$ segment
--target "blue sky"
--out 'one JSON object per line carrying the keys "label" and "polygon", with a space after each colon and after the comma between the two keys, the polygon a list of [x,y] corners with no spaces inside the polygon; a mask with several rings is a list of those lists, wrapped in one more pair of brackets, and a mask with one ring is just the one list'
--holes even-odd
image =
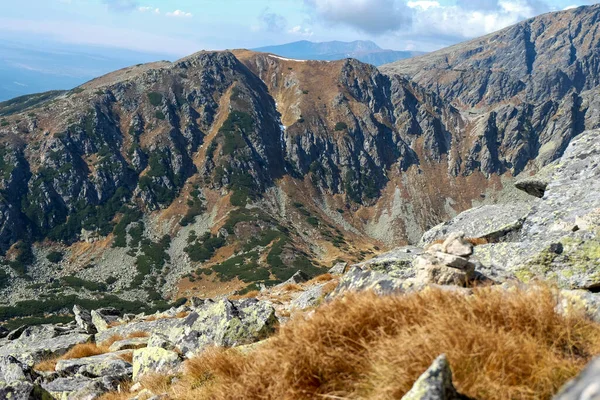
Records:
{"label": "blue sky", "polygon": [[250,48],[306,39],[316,41],[370,39],[386,48],[429,51],[493,31],[540,13],[593,3],[589,1],[569,0],[411,0],[127,0],[2,0],[0,4],[0,40],[26,42],[43,46],[47,42],[75,45],[113,47],[163,55],[172,59],[203,49]]}

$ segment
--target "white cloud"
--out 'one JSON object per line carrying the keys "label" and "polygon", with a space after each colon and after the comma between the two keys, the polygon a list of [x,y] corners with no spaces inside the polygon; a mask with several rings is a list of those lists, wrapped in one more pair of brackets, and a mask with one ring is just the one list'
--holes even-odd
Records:
{"label": "white cloud", "polygon": [[420,9],[427,10],[431,8],[437,8],[441,6],[439,2],[438,1],[421,0],[417,1],[408,1],[406,5],[410,8],[418,8]]}
{"label": "white cloud", "polygon": [[295,35],[310,37],[314,34],[312,30],[308,28],[299,25],[292,27],[289,31],[288,29],[288,33]]}
{"label": "white cloud", "polygon": [[258,25],[253,26],[251,30],[258,31],[262,31],[278,33],[284,31],[287,26],[287,19],[281,15],[270,11],[270,10],[267,6],[261,13],[258,18]]}
{"label": "white cloud", "polygon": [[143,12],[148,12],[153,13],[157,15],[160,15],[160,9],[158,8],[146,6],[140,6],[139,8],[138,6],[138,11]]}
{"label": "white cloud", "polygon": [[370,34],[381,34],[392,31],[397,31],[410,25],[412,11],[403,0],[304,0],[305,4],[312,13],[329,24],[334,24],[345,25]]}
{"label": "white cloud", "polygon": [[165,15],[169,17],[191,18],[193,15],[192,13],[183,11],[178,9],[172,12],[167,12]]}

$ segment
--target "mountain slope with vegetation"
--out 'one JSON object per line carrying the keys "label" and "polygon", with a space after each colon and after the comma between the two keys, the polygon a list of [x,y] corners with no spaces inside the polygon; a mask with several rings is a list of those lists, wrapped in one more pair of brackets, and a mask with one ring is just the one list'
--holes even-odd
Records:
{"label": "mountain slope with vegetation", "polygon": [[[525,176],[558,158],[572,139],[596,123],[597,38],[593,34],[600,5],[545,15],[474,42],[381,69],[350,59],[331,62],[289,60],[269,54],[240,50],[229,52],[201,52],[174,62],[160,62],[121,69],[70,91],[24,98],[2,105],[0,121],[0,248],[3,252],[2,291],[7,316],[23,316],[16,302],[45,296],[50,300],[75,297],[101,302],[106,292],[131,302],[140,300],[164,306],[165,299],[192,295],[207,296],[253,290],[285,281],[299,269],[314,277],[338,261],[356,262],[399,244],[417,243],[427,229],[476,205],[526,198],[511,188],[515,175]],[[500,63],[522,72],[509,74],[498,69]],[[536,51],[510,52],[515,46]],[[439,66],[443,60],[453,67]]]}

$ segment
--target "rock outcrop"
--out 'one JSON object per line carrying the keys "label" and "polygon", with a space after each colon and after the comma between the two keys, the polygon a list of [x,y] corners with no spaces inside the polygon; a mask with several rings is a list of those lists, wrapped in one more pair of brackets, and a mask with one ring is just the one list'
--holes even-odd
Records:
{"label": "rock outcrop", "polygon": [[402,397],[402,400],[470,400],[467,396],[462,395],[456,391],[452,381],[452,372],[448,361],[445,355],[440,355],[432,364],[427,371],[423,373],[415,383],[413,387],[407,394]]}

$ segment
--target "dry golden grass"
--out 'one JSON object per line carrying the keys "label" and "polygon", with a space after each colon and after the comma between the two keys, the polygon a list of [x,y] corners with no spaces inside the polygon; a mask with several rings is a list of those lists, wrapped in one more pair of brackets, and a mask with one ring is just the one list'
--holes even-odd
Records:
{"label": "dry golden grass", "polygon": [[137,331],[130,333],[128,336],[128,338],[145,338],[150,336],[151,335],[147,332],[143,331]]}
{"label": "dry golden grass", "polygon": [[187,317],[190,313],[187,311],[182,311],[178,313],[177,313],[175,317],[178,318],[183,318]]}
{"label": "dry golden grass", "polygon": [[119,355],[119,358],[131,364],[133,361],[133,351]]}
{"label": "dry golden grass", "polygon": [[232,300],[238,300],[242,299],[255,298],[259,296],[260,292],[257,290],[252,290],[254,291],[250,291],[242,295],[238,295],[230,296],[228,297]]}
{"label": "dry golden grass", "polygon": [[283,291],[290,292],[296,292],[303,291],[303,289],[300,285],[292,283],[291,283],[284,285],[282,288]]}
{"label": "dry golden grass", "polygon": [[113,344],[118,341],[124,340],[125,339],[123,336],[115,334],[108,338],[106,341],[102,342],[101,346],[108,348]]}
{"label": "dry golden grass", "polygon": [[59,357],[55,357],[44,360],[35,365],[33,369],[40,371],[54,371],[59,360],[77,359],[99,355],[107,353],[109,350],[105,344],[99,345],[95,343],[86,343],[84,344],[79,344],[70,349],[67,353]]}
{"label": "dry golden grass", "polygon": [[456,387],[465,394],[480,399],[548,399],[569,379],[578,373],[594,355],[600,353],[600,326],[579,315],[562,316],[556,313],[557,297],[552,289],[544,287],[510,291],[487,287],[474,289],[472,296],[436,289],[403,296],[379,297],[370,293],[352,294],[319,308],[312,318],[293,320],[269,341],[246,357],[232,350],[212,350],[186,363],[187,370],[182,380],[170,388],[174,398],[186,400],[207,399],[312,399],[330,396],[347,399],[398,399],[409,390],[414,382],[439,354],[446,353],[452,366]]}
{"label": "dry golden grass", "polygon": [[306,285],[310,285],[313,284],[326,282],[330,281],[334,279],[334,276],[331,274],[327,273],[318,276],[306,282]]}

